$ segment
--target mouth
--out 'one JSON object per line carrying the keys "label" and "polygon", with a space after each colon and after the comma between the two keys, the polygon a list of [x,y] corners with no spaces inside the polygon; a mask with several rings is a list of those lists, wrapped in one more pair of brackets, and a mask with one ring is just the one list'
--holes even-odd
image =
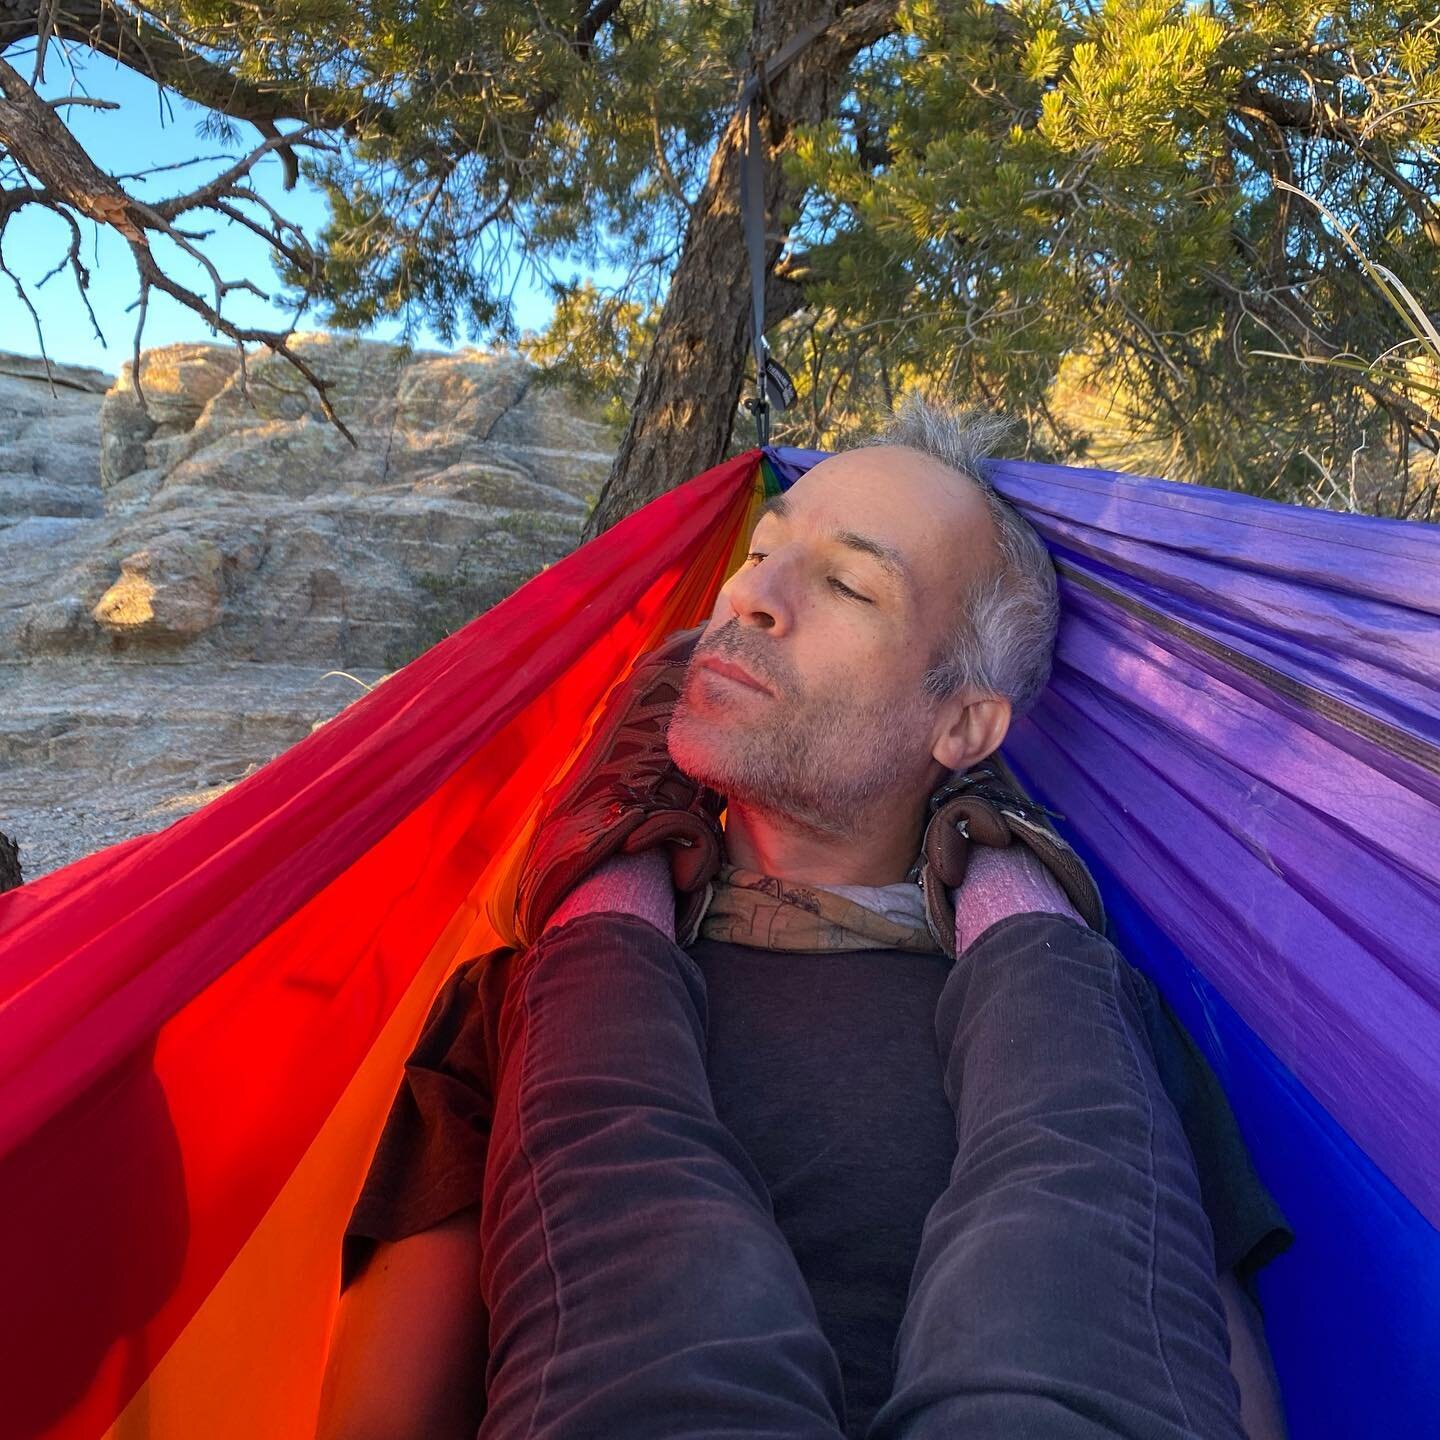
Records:
{"label": "mouth", "polygon": [[701,661],[701,667],[735,683],[767,695],[771,694],[770,690],[761,682],[751,676],[738,666],[711,656]]}

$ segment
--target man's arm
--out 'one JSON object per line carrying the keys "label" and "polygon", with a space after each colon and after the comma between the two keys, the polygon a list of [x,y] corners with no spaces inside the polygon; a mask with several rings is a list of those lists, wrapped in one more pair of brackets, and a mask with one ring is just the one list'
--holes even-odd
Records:
{"label": "man's arm", "polygon": [[[473,1205],[414,1235],[379,1243],[364,1269],[342,1294],[322,1393],[318,1440],[473,1440],[484,1413],[489,1323],[479,1288],[479,1205]],[[547,929],[594,910],[618,911],[643,918],[673,940],[675,935],[676,893],[665,852],[651,848],[638,854],[614,854],[578,881],[544,922]],[[420,1065],[462,1087],[461,1096],[439,1118],[464,1113],[470,1105],[463,1095],[478,1088],[476,1045],[462,1049],[462,1071],[454,1073],[456,1031],[473,1012],[464,968],[453,975],[426,1024],[425,1034],[406,1068]],[[393,1141],[388,1169],[411,1176],[421,1119],[403,1089],[386,1131]],[[471,1157],[462,1174],[478,1194],[475,1157],[485,1152],[462,1128],[447,1147]]]}
{"label": "man's arm", "polygon": [[479,1287],[479,1206],[473,1206],[418,1234],[379,1244],[365,1269],[341,1296],[322,1393],[316,1440],[473,1440],[484,1414],[488,1319]]}
{"label": "man's arm", "polygon": [[[1034,855],[1014,845],[1004,850],[977,847],[973,850],[963,889],[949,892],[955,923],[955,942],[962,951],[995,921],[1015,913],[1047,912],[1062,914],[1084,923],[1058,884]],[[1262,1316],[1231,1270],[1225,1272],[1217,1278],[1230,1338],[1230,1367],[1240,1391],[1242,1420],[1249,1440],[1286,1440],[1287,1435],[1276,1373],[1264,1334]]]}

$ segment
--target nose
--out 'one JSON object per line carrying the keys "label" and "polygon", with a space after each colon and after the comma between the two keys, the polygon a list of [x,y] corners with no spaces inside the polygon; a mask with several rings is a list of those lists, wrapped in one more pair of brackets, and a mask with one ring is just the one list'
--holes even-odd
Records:
{"label": "nose", "polygon": [[775,563],[776,557],[771,554],[762,565],[744,565],[732,574],[722,587],[717,607],[723,620],[728,621],[732,616],[742,626],[753,626],[777,633],[787,631],[792,620],[792,607],[786,593],[787,588],[782,566]]}

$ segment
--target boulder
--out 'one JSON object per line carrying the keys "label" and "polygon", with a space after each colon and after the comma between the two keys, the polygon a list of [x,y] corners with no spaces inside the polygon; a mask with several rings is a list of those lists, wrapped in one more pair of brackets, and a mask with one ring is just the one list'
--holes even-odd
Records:
{"label": "boulder", "polygon": [[93,607],[92,618],[115,638],[145,642],[186,641],[209,630],[220,617],[223,555],[218,546],[204,536],[170,531],[120,561],[121,575]]}
{"label": "boulder", "polygon": [[105,398],[101,419],[101,476],[104,487],[111,488],[135,472],[152,466],[151,449],[164,450],[164,442],[189,433],[208,404],[239,368],[239,353],[234,347],[204,344],[175,344],[143,352],[140,363],[140,387],[135,386],[133,361],[127,362]]}
{"label": "boulder", "polygon": [[108,382],[102,373],[84,367],[45,365],[44,360],[0,354],[0,530],[30,516],[90,517],[103,513],[98,487],[99,471],[95,433],[97,417]]}
{"label": "boulder", "polygon": [[138,392],[128,362],[113,384],[97,372],[0,354],[0,807],[0,828],[23,846],[28,880],[129,836],[160,827],[214,798],[365,693],[366,689],[507,596],[571,550],[611,464],[616,438],[597,414],[538,381],[536,368],[516,353],[416,351],[338,336],[300,335],[294,347],[323,378],[354,443],[326,419],[317,397],[290,365],[262,351],[240,359],[231,345],[175,344],[143,352]]}
{"label": "boulder", "polygon": [[93,388],[89,461],[40,489],[32,479],[14,488],[16,519],[74,517],[96,522],[66,538],[22,528],[8,539],[7,568],[29,582],[0,596],[0,656],[106,655],[140,646],[167,660],[325,663],[342,667],[401,665],[567,553],[609,468],[613,438],[601,420],[536,381],[537,369],[520,355],[469,350],[447,355],[328,335],[301,335],[294,348],[327,383],[329,397],[354,441],[325,418],[318,396],[291,365],[266,352],[249,355],[243,369],[233,345],[172,345],[144,353],[137,392],[130,363],[104,397],[96,443]]}

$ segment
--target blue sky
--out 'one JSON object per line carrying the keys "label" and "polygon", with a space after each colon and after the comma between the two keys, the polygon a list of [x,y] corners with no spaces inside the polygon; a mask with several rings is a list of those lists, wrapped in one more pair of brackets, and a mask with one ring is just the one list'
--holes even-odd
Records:
{"label": "blue sky", "polygon": [[[106,344],[96,337],[68,265],[38,289],[37,282],[65,255],[70,231],[59,219],[32,206],[12,219],[3,236],[4,260],[23,283],[43,325],[46,349],[53,361],[94,366],[115,374],[132,353],[136,320],[137,276],[126,244],[110,230],[82,220],[82,263],[91,270],[89,297]],[[48,98],[82,93],[120,103],[118,111],[72,106],[65,111],[70,127],[100,166],[118,175],[193,159],[247,154],[261,139],[251,126],[240,124],[238,143],[230,148],[196,133],[205,112],[130,71],[83,49],[50,47],[41,93]],[[202,247],[226,280],[248,278],[266,293],[280,290],[266,245],[260,239],[219,215],[191,216],[215,231]],[[253,172],[255,187],[281,214],[315,235],[327,215],[323,197],[301,180],[294,191],[284,191],[280,160],[266,155]],[[215,341],[202,320],[166,295],[152,292],[142,345],[148,348],[180,341]],[[33,321],[8,278],[0,274],[0,350],[35,356],[41,352]],[[159,199],[196,187],[232,161],[216,158],[124,184],[135,195]],[[513,276],[516,319],[522,329],[542,329],[552,313],[551,301],[526,273]],[[222,313],[239,324],[280,329],[287,312],[246,292],[229,294]],[[154,241],[155,253],[171,274],[201,294],[211,287],[206,272],[165,239]],[[375,339],[397,339],[402,327],[398,321],[367,332]],[[427,328],[414,341],[421,348],[446,349]],[[24,53],[11,60],[28,78],[33,63]],[[318,317],[307,311],[298,328],[321,329]]]}

